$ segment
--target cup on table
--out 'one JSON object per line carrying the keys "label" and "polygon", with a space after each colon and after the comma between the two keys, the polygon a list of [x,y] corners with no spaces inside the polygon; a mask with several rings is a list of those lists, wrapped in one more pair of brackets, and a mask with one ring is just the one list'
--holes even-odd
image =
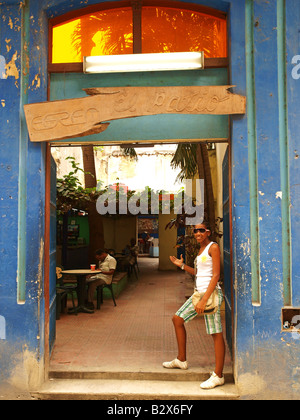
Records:
{"label": "cup on table", "polygon": [[91,264],[90,267],[91,271],[95,271],[96,267],[96,264]]}

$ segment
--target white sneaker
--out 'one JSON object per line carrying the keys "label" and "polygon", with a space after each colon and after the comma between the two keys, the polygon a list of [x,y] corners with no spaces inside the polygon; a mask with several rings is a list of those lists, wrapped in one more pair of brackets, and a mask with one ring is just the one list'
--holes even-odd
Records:
{"label": "white sneaker", "polygon": [[218,386],[221,386],[225,384],[224,376],[221,378],[213,372],[210,378],[206,381],[200,384],[200,387],[203,389],[212,389]]}
{"label": "white sneaker", "polygon": [[164,362],[162,366],[168,369],[172,369],[177,368],[186,370],[187,368],[188,370],[188,365],[187,361],[185,361],[183,362],[176,358],[176,359],[173,360],[169,362]]}

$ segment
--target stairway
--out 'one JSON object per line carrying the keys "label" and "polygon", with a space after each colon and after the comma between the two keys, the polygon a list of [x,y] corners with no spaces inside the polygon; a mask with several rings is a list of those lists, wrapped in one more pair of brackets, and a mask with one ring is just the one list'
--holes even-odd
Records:
{"label": "stairway", "polygon": [[[165,360],[172,360],[177,353],[176,340],[172,323],[172,316],[185,300],[186,291],[185,274],[181,271],[158,271],[157,262],[149,258],[143,259],[139,258],[140,272],[138,281],[131,281],[117,299],[117,306],[112,305],[111,300],[105,301],[100,310],[92,314],[80,314],[76,317],[65,314],[57,324],[57,336],[55,346],[51,357],[49,379],[41,388],[31,393],[33,397],[39,399],[53,399],[142,400],[177,400],[238,399],[239,396],[233,380],[231,356],[227,347],[225,358],[225,385],[211,390],[201,390],[200,383],[207,379],[215,364],[213,340],[206,333],[203,317],[199,317],[187,324],[187,342],[189,369],[185,371],[164,369],[161,364]],[[225,319],[223,315],[224,330],[225,332]]]}
{"label": "stairway", "polygon": [[41,400],[156,400],[160,401],[167,400],[238,400],[239,396],[230,371],[225,372],[225,385],[211,390],[202,390],[198,384],[209,377],[209,374],[197,369],[184,371],[178,370],[167,370],[162,368],[160,371],[140,371],[136,372],[116,371],[112,372],[61,370],[50,372],[49,380],[38,390],[32,392],[32,397]]}

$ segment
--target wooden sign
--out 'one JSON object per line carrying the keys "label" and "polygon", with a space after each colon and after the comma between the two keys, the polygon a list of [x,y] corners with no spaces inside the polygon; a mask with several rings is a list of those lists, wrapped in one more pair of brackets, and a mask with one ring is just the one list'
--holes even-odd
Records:
{"label": "wooden sign", "polygon": [[108,122],[119,119],[162,114],[208,114],[219,115],[244,114],[246,109],[246,98],[232,93],[228,90],[234,86],[194,86],[182,87],[177,86],[173,87],[120,87],[84,89],[89,96],[85,98],[80,98],[24,105],[24,109],[30,138],[34,142],[60,140],[100,133],[108,127]]}

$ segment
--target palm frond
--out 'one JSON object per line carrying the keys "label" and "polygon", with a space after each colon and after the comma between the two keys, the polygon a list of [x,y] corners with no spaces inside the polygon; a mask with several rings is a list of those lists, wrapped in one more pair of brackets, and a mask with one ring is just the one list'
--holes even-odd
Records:
{"label": "palm frond", "polygon": [[193,179],[197,172],[197,160],[196,151],[197,145],[192,143],[186,143],[182,144],[178,144],[178,146],[171,162],[171,167],[175,169],[180,168],[181,170],[177,177],[177,180],[181,181],[184,179]]}
{"label": "palm frond", "polygon": [[137,161],[138,159],[137,153],[136,152],[134,148],[124,148],[123,151],[124,155],[132,160],[133,160]]}

